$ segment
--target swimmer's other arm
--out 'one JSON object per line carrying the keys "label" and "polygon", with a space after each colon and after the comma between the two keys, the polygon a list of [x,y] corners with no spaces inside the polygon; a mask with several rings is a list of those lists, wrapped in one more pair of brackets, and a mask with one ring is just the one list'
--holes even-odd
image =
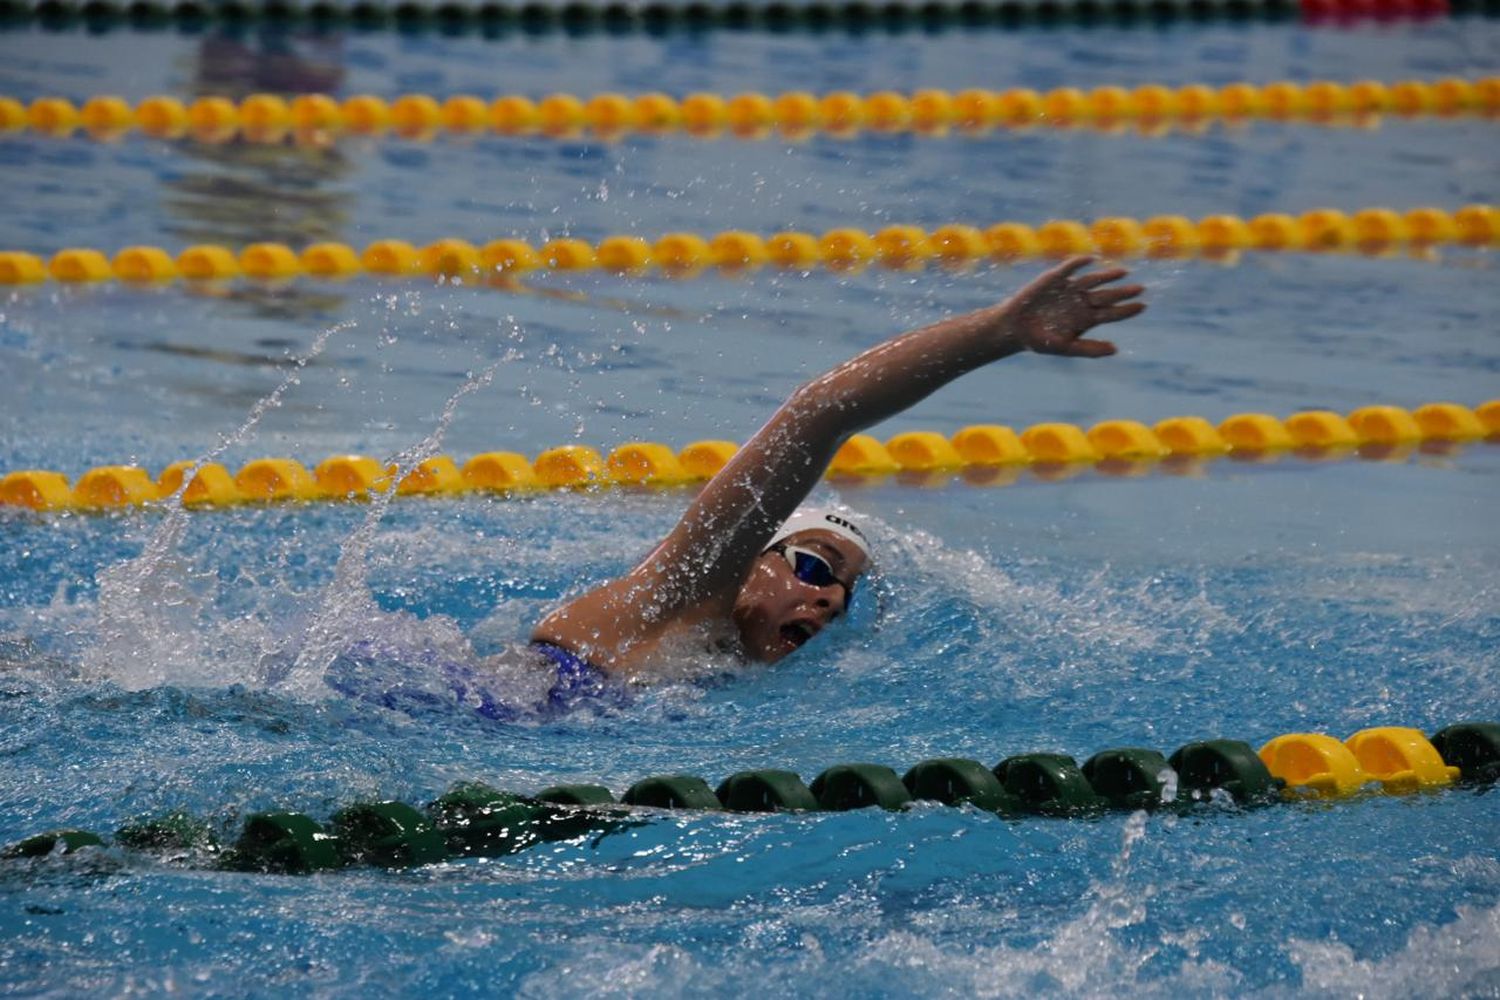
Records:
{"label": "swimmer's other arm", "polygon": [[667,538],[627,575],[595,589],[548,616],[535,631],[534,639],[566,646],[607,670],[629,664],[633,647],[654,641],[667,626],[727,616],[750,566],[775,531],[817,484],[838,448],[854,434],[908,408],[959,376],[1022,351],[1087,358],[1106,357],[1117,351],[1110,341],[1083,338],[1092,327],[1129,318],[1143,312],[1142,286],[1114,284],[1128,274],[1122,267],[1085,271],[1094,259],[1076,256],[1047,271],[1002,303],[900,335],[860,354],[799,388],[701,492]]}

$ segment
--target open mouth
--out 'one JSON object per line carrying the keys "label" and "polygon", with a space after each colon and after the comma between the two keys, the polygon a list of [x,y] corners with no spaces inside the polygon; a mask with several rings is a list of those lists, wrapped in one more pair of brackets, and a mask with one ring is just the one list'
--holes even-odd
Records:
{"label": "open mouth", "polygon": [[782,626],[779,633],[783,639],[795,647],[800,647],[817,634],[818,630],[810,624],[805,622],[793,622]]}

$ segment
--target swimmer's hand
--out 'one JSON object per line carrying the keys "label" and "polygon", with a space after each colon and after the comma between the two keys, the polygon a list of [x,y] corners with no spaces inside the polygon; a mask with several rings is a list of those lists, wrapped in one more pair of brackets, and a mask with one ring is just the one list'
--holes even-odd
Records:
{"label": "swimmer's hand", "polygon": [[568,649],[607,670],[631,673],[655,656],[671,638],[707,628],[711,634],[736,635],[737,603],[747,578],[775,531],[818,483],[836,452],[851,436],[909,408],[958,377],[1025,350],[1077,357],[1102,357],[1116,353],[1112,343],[1082,337],[1099,324],[1131,318],[1143,310],[1140,285],[1113,285],[1127,274],[1117,267],[1084,272],[1094,259],[1077,256],[1046,272],[1007,300],[914,330],[878,344],[801,386],[698,494],[671,533],[627,575],[588,592],[542,621],[532,638]]}
{"label": "swimmer's hand", "polygon": [[1097,325],[1128,319],[1141,313],[1146,308],[1144,303],[1133,300],[1145,290],[1138,284],[1106,286],[1127,276],[1126,269],[1115,267],[1078,274],[1095,261],[1091,256],[1077,256],[1069,259],[1039,276],[1020,290],[1004,304],[1004,310],[1020,349],[1046,354],[1094,358],[1116,354],[1116,346],[1108,340],[1085,339],[1082,335]]}

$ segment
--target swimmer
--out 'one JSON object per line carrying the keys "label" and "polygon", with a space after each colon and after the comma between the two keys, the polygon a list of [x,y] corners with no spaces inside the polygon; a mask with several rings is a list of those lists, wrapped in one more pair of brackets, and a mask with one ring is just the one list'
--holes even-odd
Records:
{"label": "swimmer", "polygon": [[1117,350],[1111,342],[1083,337],[1093,327],[1141,314],[1141,286],[1116,284],[1128,273],[1122,268],[1086,270],[1094,259],[1077,256],[1054,267],[999,304],[898,336],[866,351],[797,389],[740,451],[700,492],[670,534],[629,573],[587,592],[545,617],[532,634],[532,646],[558,668],[555,696],[592,689],[609,676],[647,677],[684,639],[698,647],[729,651],[746,660],[773,664],[802,646],[847,611],[873,558],[867,539],[850,518],[832,511],[797,508],[818,483],[839,447],[852,435],[905,410],[963,374],[1023,351],[1083,358],[1107,357]]}

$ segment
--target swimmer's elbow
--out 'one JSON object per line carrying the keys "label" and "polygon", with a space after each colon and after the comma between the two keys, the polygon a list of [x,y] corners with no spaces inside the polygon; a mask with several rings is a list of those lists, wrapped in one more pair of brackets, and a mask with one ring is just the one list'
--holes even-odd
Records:
{"label": "swimmer's elbow", "polygon": [[843,422],[854,417],[853,411],[836,385],[832,384],[826,375],[803,384],[794,391],[780,411],[787,421],[805,433],[819,429],[835,434],[844,432]]}

